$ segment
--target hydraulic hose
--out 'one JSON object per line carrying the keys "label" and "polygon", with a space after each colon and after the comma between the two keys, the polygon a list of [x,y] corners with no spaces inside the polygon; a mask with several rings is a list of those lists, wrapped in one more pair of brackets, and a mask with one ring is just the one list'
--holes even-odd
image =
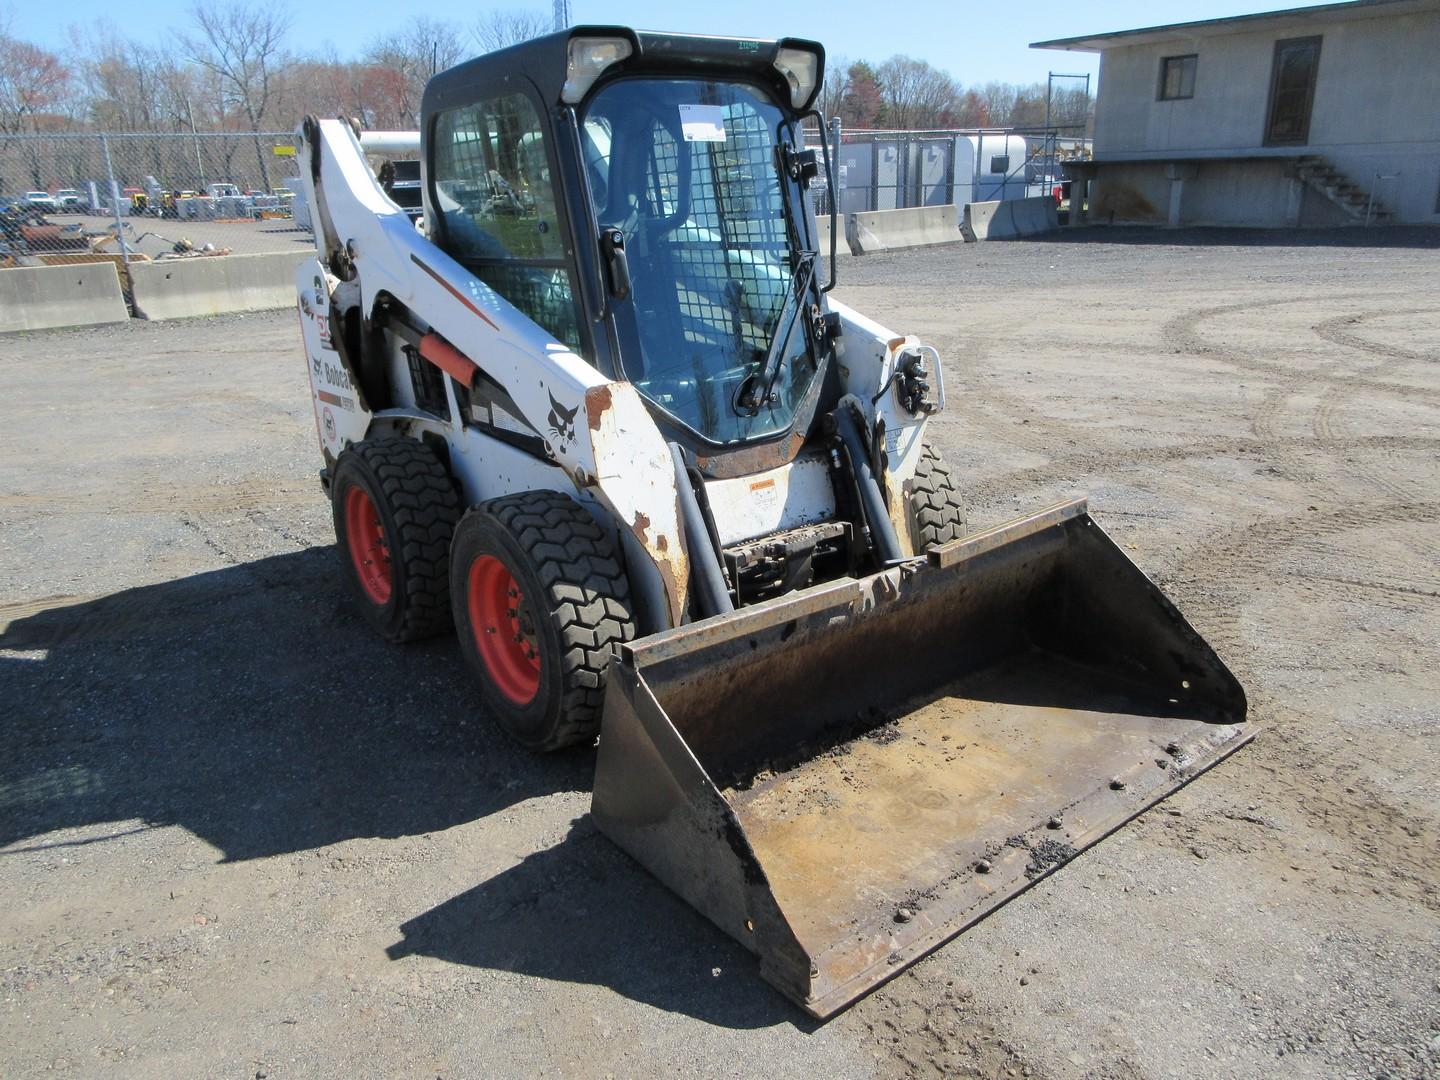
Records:
{"label": "hydraulic hose", "polygon": [[893,524],[890,519],[878,482],[871,467],[867,443],[861,431],[859,414],[855,399],[847,397],[841,401],[833,414],[837,431],[845,448],[859,493],[863,512],[877,557],[882,565],[887,566],[905,561]]}
{"label": "hydraulic hose", "polygon": [[670,443],[670,447],[675,470],[675,483],[691,570],[691,581],[696,598],[697,615],[704,617],[731,612],[734,607],[720,564],[719,555],[712,542],[698,503],[681,451],[676,444]]}

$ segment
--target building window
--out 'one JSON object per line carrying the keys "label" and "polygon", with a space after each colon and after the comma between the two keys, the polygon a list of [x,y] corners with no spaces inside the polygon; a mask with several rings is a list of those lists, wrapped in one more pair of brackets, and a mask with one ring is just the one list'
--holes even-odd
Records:
{"label": "building window", "polygon": [[990,170],[991,174],[1006,174],[1009,170],[1009,155],[996,155],[991,158]]}
{"label": "building window", "polygon": [[1158,100],[1180,100],[1193,98],[1197,61],[1197,54],[1190,54],[1162,58],[1160,74]]}

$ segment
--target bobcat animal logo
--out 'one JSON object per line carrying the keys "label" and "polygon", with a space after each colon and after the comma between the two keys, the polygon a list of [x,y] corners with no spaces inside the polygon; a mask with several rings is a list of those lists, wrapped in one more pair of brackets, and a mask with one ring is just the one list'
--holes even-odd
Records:
{"label": "bobcat animal logo", "polygon": [[547,418],[551,435],[565,448],[573,442],[576,436],[575,418],[579,405],[567,410],[549,393],[550,409]]}

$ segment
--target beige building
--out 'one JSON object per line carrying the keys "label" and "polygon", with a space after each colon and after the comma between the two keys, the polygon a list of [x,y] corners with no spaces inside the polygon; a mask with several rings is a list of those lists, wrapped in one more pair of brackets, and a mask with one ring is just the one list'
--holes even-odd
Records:
{"label": "beige building", "polygon": [[1101,61],[1094,130],[1094,160],[1073,168],[1076,185],[1089,185],[1088,221],[1270,226],[1384,223],[1440,223],[1440,0],[1359,0],[1351,2],[1039,42],[1031,47],[1100,53]]}

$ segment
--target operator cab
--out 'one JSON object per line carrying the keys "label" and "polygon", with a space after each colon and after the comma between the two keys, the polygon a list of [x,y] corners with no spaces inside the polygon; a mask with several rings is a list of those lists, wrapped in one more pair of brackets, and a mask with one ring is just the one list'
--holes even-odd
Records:
{"label": "operator cab", "polygon": [[581,27],[483,56],[433,78],[423,102],[426,219],[434,242],[547,331],[613,378],[629,380],[644,397],[666,437],[713,465],[740,448],[771,447],[761,458],[776,466],[793,457],[823,403],[833,348],[820,275],[816,224],[805,190],[818,165],[804,148],[800,122],[810,116],[823,72],[823,48],[817,43],[654,34],[613,27]]}

